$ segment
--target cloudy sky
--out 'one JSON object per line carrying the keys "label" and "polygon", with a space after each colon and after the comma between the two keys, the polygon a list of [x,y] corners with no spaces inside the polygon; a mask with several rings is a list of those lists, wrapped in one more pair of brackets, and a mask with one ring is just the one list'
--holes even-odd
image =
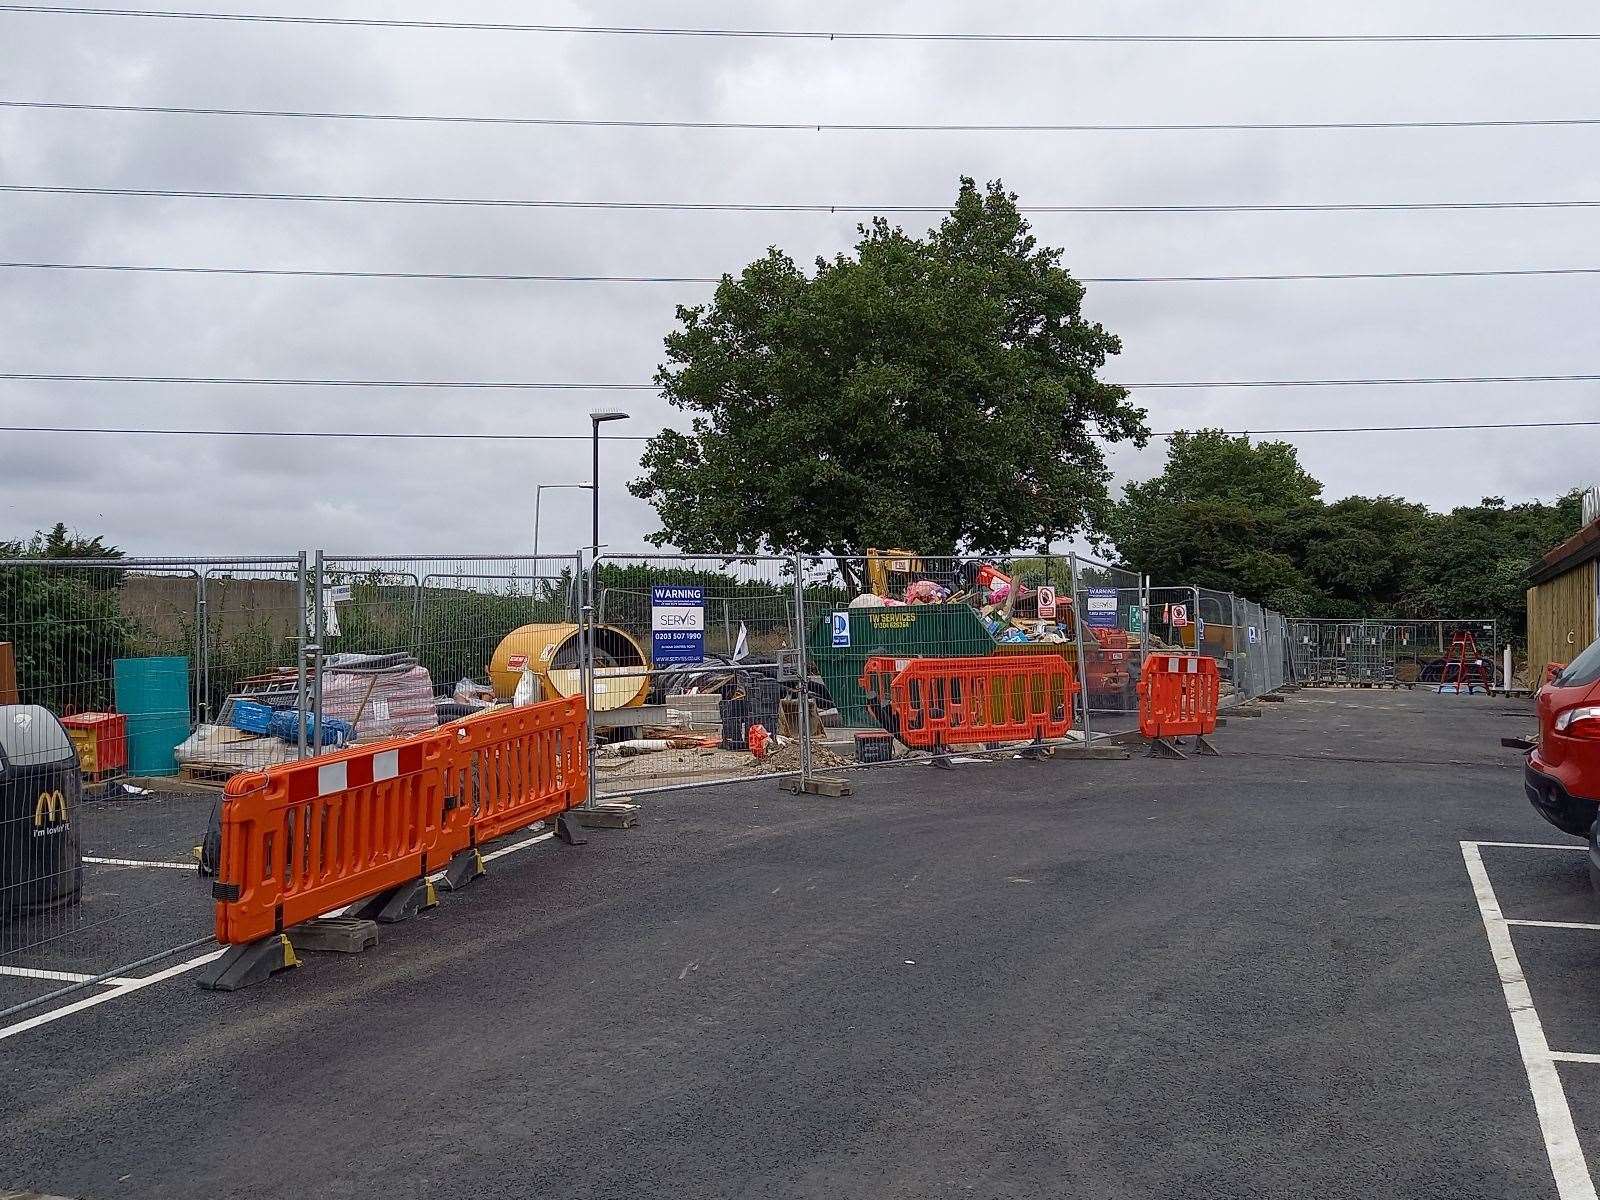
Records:
{"label": "cloudy sky", "polygon": [[[0,100],[502,116],[853,123],[1149,123],[1595,118],[1594,42],[1316,45],[989,44],[673,38],[346,28],[0,13]],[[1268,204],[1600,199],[1600,127],[1168,133],[777,132],[517,127],[0,109],[0,184],[585,200],[914,205],[949,203],[960,175],[1003,179],[1028,205]],[[0,269],[0,372],[77,374],[648,382],[677,304],[705,297],[706,285],[411,281]],[[63,521],[143,554],[276,553],[317,546],[348,553],[520,552],[529,546],[533,485],[588,479],[584,443],[299,441],[0,433],[0,537]],[[0,194],[0,259],[7,261],[442,272],[716,276],[778,244],[802,262],[850,246],[857,215],[546,210]],[[1600,372],[1594,315],[1600,275],[1448,280],[1093,284],[1087,312],[1123,336],[1126,351],[1108,374],[1122,381],[1567,374]],[[1580,31],[1598,29],[1590,3],[1556,0],[1523,7],[1485,0],[1359,0],[1334,7],[1232,3],[799,3],[329,3],[217,2],[212,8],[388,18],[980,32],[1273,33]],[[1082,276],[1600,267],[1595,209],[1502,211],[1037,215],[1036,230]],[[586,433],[590,407],[626,407],[634,435],[679,419],[651,393],[419,391],[0,381],[0,425]],[[1539,497],[1600,478],[1600,429],[1297,438],[1329,495],[1391,493],[1446,507],[1488,495]],[[1573,419],[1600,416],[1594,382],[1456,386],[1141,392],[1154,429]],[[601,476],[609,544],[637,548],[654,515],[624,492],[639,446],[608,444]],[[587,540],[584,493],[547,492],[543,546],[566,549]],[[1120,480],[1159,469],[1160,442],[1111,456]]]}

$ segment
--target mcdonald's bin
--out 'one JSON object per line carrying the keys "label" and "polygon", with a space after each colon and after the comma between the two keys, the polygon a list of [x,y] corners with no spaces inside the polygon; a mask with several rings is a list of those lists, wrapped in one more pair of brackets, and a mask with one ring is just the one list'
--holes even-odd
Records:
{"label": "mcdonald's bin", "polygon": [[82,789],[77,753],[67,733],[54,714],[39,705],[0,705],[0,918],[21,912],[77,903],[81,895],[82,867],[79,831],[75,823]]}

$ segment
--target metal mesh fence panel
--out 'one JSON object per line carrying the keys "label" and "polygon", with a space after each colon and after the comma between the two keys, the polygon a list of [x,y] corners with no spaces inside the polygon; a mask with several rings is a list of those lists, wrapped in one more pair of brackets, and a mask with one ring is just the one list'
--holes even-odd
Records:
{"label": "metal mesh fence panel", "polygon": [[1266,649],[1267,686],[1269,691],[1275,691],[1288,684],[1288,648],[1287,623],[1283,615],[1268,609],[1264,617],[1264,638]]}
{"label": "metal mesh fence panel", "polygon": [[1235,634],[1239,694],[1246,699],[1257,697],[1268,692],[1267,652],[1263,639],[1265,619],[1263,607],[1251,601],[1235,598],[1237,616]]}
{"label": "metal mesh fence panel", "polygon": [[1087,721],[1078,726],[1093,733],[1124,732],[1138,727],[1138,698],[1136,688],[1148,639],[1141,577],[1135,573],[1072,554],[1058,560],[1065,571],[1075,572],[1074,611],[1080,618],[1073,635],[1082,637],[1082,689],[1080,696],[1080,716],[1086,711]]}
{"label": "metal mesh fence panel", "polygon": [[234,773],[258,770],[300,757],[304,752],[300,734],[304,722],[272,727],[272,715],[283,710],[307,711],[309,695],[303,661],[309,580],[302,561],[210,565],[201,573],[202,635],[197,642],[200,665],[196,731],[178,752],[181,773],[191,779],[221,784]]}
{"label": "metal mesh fence panel", "polygon": [[[812,686],[829,705],[817,771],[932,761],[942,763],[973,755],[1016,755],[1031,741],[1006,722],[1024,712],[1034,714],[1034,726],[1060,727],[1066,738],[1082,737],[1082,714],[1067,688],[1066,666],[1074,677],[1082,675],[1070,556],[939,556],[873,552],[859,558],[808,557],[803,560],[803,622]],[[954,665],[946,678],[929,677],[900,682],[900,700],[895,699],[895,678],[917,659],[986,664],[982,679]],[[1008,662],[1046,662],[1036,673]],[[958,732],[948,727],[958,711],[966,725]]]}
{"label": "metal mesh fence panel", "polygon": [[[253,576],[286,571],[293,596],[297,560],[10,560],[0,560],[0,835],[0,1009],[31,1002],[65,987],[85,986],[205,938],[210,922],[210,894],[196,871],[192,850],[202,839],[216,797],[176,778],[211,725],[223,678],[234,671],[232,604],[221,581],[231,572]],[[295,654],[294,608],[290,607],[288,653]]]}
{"label": "metal mesh fence panel", "polygon": [[1222,703],[1231,703],[1235,693],[1236,662],[1234,658],[1233,603],[1230,594],[1187,585],[1158,584],[1149,588],[1150,606],[1150,632],[1147,643],[1150,650],[1180,649],[1204,655],[1217,661],[1221,680]]}
{"label": "metal mesh fence panel", "polygon": [[1500,671],[1495,650],[1499,645],[1499,628],[1493,619],[1413,619],[1389,618],[1326,619],[1294,618],[1286,623],[1288,669],[1296,682],[1309,686],[1402,687],[1441,685],[1458,637],[1472,637],[1468,657],[1482,661],[1489,679],[1497,679]]}
{"label": "metal mesh fence panel", "polygon": [[1235,635],[1234,624],[1237,608],[1232,595],[1205,587],[1183,587],[1175,590],[1180,595],[1186,594],[1190,604],[1186,614],[1187,623],[1173,631],[1180,646],[1215,659],[1222,677],[1222,701],[1228,702],[1238,685],[1238,639]]}
{"label": "metal mesh fence panel", "polygon": [[593,569],[591,715],[597,748],[593,761],[596,798],[603,798],[798,774],[813,746],[804,731],[821,719],[824,703],[803,703],[794,557],[768,556],[642,555],[600,557]]}
{"label": "metal mesh fence panel", "polygon": [[309,598],[315,652],[311,666],[313,705],[319,716],[307,733],[312,748],[411,735],[498,703],[531,699],[582,695],[582,641],[576,597],[581,575],[577,556],[471,556],[372,557],[319,555]]}
{"label": "metal mesh fence panel", "polygon": [[1185,632],[1184,642],[1217,661],[1222,681],[1221,689],[1223,703],[1231,702],[1238,697],[1242,671],[1239,637],[1237,631],[1238,605],[1233,594],[1195,586],[1189,590],[1193,593],[1194,620],[1190,629]]}

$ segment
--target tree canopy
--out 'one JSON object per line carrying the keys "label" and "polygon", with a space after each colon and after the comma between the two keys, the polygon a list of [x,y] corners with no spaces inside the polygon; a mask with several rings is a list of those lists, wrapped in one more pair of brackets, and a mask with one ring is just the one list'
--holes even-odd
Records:
{"label": "tree canopy", "polygon": [[651,540],[693,552],[754,553],[790,548],[813,553],[856,554],[869,545],[911,547],[928,553],[987,552],[1048,543],[1100,525],[1109,512],[1108,473],[1099,439],[1145,441],[1144,412],[1097,374],[1121,346],[1116,336],[1082,316],[1083,287],[1061,264],[1061,250],[1040,247],[1003,184],[962,180],[955,207],[936,229],[919,238],[881,219],[862,227],[854,254],[818,260],[809,276],[777,248],[719,284],[711,304],[679,308],[657,379],[672,405],[693,415],[691,432],[665,431],[651,440],[631,491],[656,506],[662,528]]}
{"label": "tree canopy", "polygon": [[104,568],[6,565],[4,559],[121,559],[122,552],[99,537],[85,538],[58,524],[48,532],[36,532],[30,539],[0,541],[0,641],[12,642],[24,699],[64,713],[111,706],[113,662],[130,654],[136,632],[133,624],[121,611],[118,595],[124,571]]}
{"label": "tree canopy", "polygon": [[58,522],[48,531],[36,531],[28,540],[0,541],[0,557],[13,558],[59,558],[63,559],[122,558],[125,554],[117,547],[106,544],[103,534],[87,537],[76,531],[71,531],[63,522]]}
{"label": "tree canopy", "polygon": [[1165,470],[1153,478],[1126,486],[1104,529],[1126,564],[1155,577],[1237,592],[1294,616],[1495,617],[1515,632],[1524,628],[1526,572],[1541,555],[1580,526],[1579,492],[1550,501],[1509,505],[1499,496],[1443,514],[1398,497],[1349,497],[1327,504],[1320,483],[1302,468],[1292,445],[1204,430],[1172,437]]}

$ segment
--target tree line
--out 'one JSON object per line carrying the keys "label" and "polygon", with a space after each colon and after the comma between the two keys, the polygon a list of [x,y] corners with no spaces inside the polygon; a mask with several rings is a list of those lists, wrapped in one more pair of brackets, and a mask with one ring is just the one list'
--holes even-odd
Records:
{"label": "tree line", "polygon": [[[1040,245],[1004,184],[963,179],[949,216],[921,237],[880,219],[861,227],[854,253],[819,259],[808,273],[775,246],[737,275],[725,274],[708,304],[679,307],[656,382],[691,425],[652,438],[631,490],[654,505],[662,526],[650,540],[696,553],[752,554],[788,551],[853,556],[874,545],[944,555],[1030,551],[1083,537],[1128,568],[1163,582],[1229,590],[1293,616],[1491,617],[1523,630],[1525,573],[1541,554],[1579,527],[1578,493],[1520,504],[1493,497],[1443,513],[1391,495],[1328,500],[1289,444],[1202,430],[1173,437],[1163,472],[1113,494],[1105,446],[1149,443],[1148,413],[1098,375],[1122,342],[1083,314],[1084,286],[1067,270],[1062,250]],[[1397,471],[1420,448],[1390,442]],[[860,586],[844,562],[845,585]]]}
{"label": "tree line", "polygon": [[1127,485],[1100,534],[1122,559],[1159,579],[1178,579],[1246,595],[1286,614],[1321,617],[1361,616],[1495,618],[1519,636],[1525,630],[1526,574],[1542,555],[1580,527],[1582,494],[1577,489],[1551,500],[1510,503],[1498,496],[1442,513],[1396,496],[1352,496],[1330,502],[1323,499],[1323,485],[1301,466],[1293,445],[1202,429],[1172,438],[1164,471],[1151,479]]}

